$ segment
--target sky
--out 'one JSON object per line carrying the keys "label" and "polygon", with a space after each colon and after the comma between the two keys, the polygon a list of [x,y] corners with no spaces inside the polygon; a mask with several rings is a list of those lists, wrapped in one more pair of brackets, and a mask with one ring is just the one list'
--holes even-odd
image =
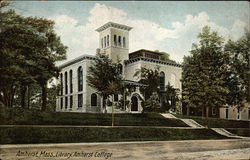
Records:
{"label": "sky", "polygon": [[11,7],[18,13],[24,16],[33,16],[51,19],[55,21],[55,31],[60,36],[63,43],[68,46],[67,55],[67,61],[75,58],[84,54],[95,55],[97,46],[99,46],[98,41],[99,36],[95,29],[110,21],[117,23],[124,24],[134,28],[130,31],[129,46],[130,44],[129,53],[141,49],[157,50],[166,52],[170,54],[170,58],[178,62],[182,62],[184,55],[189,55],[193,43],[198,43],[197,36],[205,25],[210,26],[213,31],[217,31],[226,40],[231,39],[236,40],[244,34],[244,29],[249,27],[250,23],[249,21],[250,3],[246,1],[203,1],[199,2],[195,1],[184,1],[180,2],[176,1],[122,1],[120,2],[110,1],[25,1],[13,1]]}

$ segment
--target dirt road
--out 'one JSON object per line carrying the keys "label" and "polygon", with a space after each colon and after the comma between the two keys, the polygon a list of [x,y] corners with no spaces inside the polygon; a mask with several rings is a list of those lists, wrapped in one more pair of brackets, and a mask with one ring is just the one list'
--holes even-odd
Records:
{"label": "dirt road", "polygon": [[164,141],[142,142],[125,142],[103,143],[83,143],[61,144],[46,144],[24,145],[1,145],[0,150],[0,160],[31,160],[35,159],[40,160],[48,160],[52,159],[61,160],[65,159],[80,160],[106,160],[104,159],[113,160],[170,160],[209,160],[213,159],[236,160],[250,160],[250,139],[228,139],[226,140],[197,140],[175,141]]}

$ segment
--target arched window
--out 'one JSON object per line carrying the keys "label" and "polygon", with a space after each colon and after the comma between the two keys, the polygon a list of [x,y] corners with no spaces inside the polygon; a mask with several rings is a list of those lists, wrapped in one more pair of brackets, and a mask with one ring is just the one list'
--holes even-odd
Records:
{"label": "arched window", "polygon": [[121,36],[119,36],[118,39],[118,45],[121,46]]}
{"label": "arched window", "polygon": [[65,94],[68,94],[68,81],[67,72],[65,72],[65,78],[64,76],[65,80]]}
{"label": "arched window", "polygon": [[126,39],[127,38],[123,37],[123,48],[126,48]]}
{"label": "arched window", "polygon": [[60,77],[60,83],[61,87],[60,91],[60,95],[63,95],[63,74],[61,72]]}
{"label": "arched window", "polygon": [[160,90],[164,91],[165,89],[165,73],[164,72],[160,72]]}
{"label": "arched window", "polygon": [[117,37],[118,36],[114,35],[114,45],[117,46]]}
{"label": "arched window", "polygon": [[78,68],[78,91],[82,91],[83,89],[83,70],[81,66]]}
{"label": "arched window", "polygon": [[107,48],[109,45],[109,35],[107,35]]}
{"label": "arched window", "polygon": [[121,75],[123,71],[123,67],[122,64],[119,63],[118,66],[118,71]]}
{"label": "arched window", "polygon": [[97,96],[94,92],[92,95],[91,93],[91,106],[97,106]]}
{"label": "arched window", "polygon": [[107,44],[106,35],[104,38],[104,46],[106,49]]}
{"label": "arched window", "polygon": [[70,85],[70,93],[73,93],[73,71],[71,69],[69,73],[70,83],[69,81]]}

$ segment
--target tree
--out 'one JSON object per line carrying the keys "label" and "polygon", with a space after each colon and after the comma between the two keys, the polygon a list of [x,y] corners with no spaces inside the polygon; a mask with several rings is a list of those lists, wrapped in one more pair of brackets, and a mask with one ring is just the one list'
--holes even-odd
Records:
{"label": "tree", "polygon": [[99,94],[102,98],[103,100],[102,104],[102,108],[106,110],[105,102],[107,98],[111,95],[113,95],[121,92],[121,86],[122,77],[119,71],[119,68],[117,63],[111,62],[113,61],[107,57],[109,56],[98,54],[96,58],[92,64],[89,68],[87,77],[87,81],[90,86],[97,90]]}
{"label": "tree", "polygon": [[163,62],[164,61],[174,63],[176,64],[177,62],[173,60],[170,59],[170,54],[168,53],[157,50],[154,51],[162,54],[160,58]]}
{"label": "tree", "polygon": [[225,73],[226,69],[225,60],[225,55],[223,49],[223,39],[215,32],[211,32],[209,27],[206,25],[198,36],[200,40],[198,44],[193,44],[193,47],[191,51],[191,56],[185,58],[184,62],[183,73],[183,98],[185,103],[190,106],[202,108],[202,114],[206,113],[207,119],[209,114],[209,109],[213,108],[217,108],[222,106],[226,104],[226,96],[229,90],[225,86]]}
{"label": "tree", "polygon": [[249,104],[250,102],[250,50],[249,52],[250,44],[250,30],[245,29],[245,34],[236,42],[229,40],[225,46],[225,51],[229,54],[230,70],[233,73],[231,74],[234,78],[234,87],[233,92],[237,92],[238,98],[237,100],[235,96],[235,100],[242,103],[245,99]]}
{"label": "tree", "polygon": [[153,69],[155,70],[145,68],[141,68],[141,69],[136,71],[134,75],[134,77],[138,77],[140,78],[139,82],[144,84],[148,85],[148,86],[144,88],[140,88],[141,92],[144,93],[145,93],[145,99],[147,99],[151,96],[153,92],[158,92],[160,78],[159,80],[159,68]]}
{"label": "tree", "polygon": [[158,109],[162,106],[160,106],[159,97],[157,93],[158,92],[153,92],[151,96],[149,96],[151,97],[147,99],[145,103],[145,110],[150,111],[152,111],[156,109]]}
{"label": "tree", "polygon": [[161,92],[161,96],[163,96],[163,100],[162,111],[165,111],[171,108],[174,109],[175,109],[176,105],[176,102],[180,101],[179,100],[178,94],[177,90],[170,85],[170,84],[169,82],[166,86],[166,90],[163,92]]}
{"label": "tree", "polygon": [[[1,89],[0,87],[1,93],[1,101],[7,106],[12,106],[15,92],[18,86],[20,86],[21,96],[21,106],[24,107],[25,105],[25,95],[26,89],[25,85],[35,82],[34,76],[30,75],[29,69],[32,68],[32,62],[27,58],[28,53],[30,49],[29,43],[33,41],[30,37],[29,38],[31,29],[26,26],[24,22],[24,18],[16,14],[13,10],[3,11],[1,10],[0,14],[1,20],[0,37],[1,47],[0,45],[1,65],[0,69],[1,73]],[[9,5],[3,1],[1,4],[1,8]]]}
{"label": "tree", "polygon": [[1,86],[0,90],[1,94],[0,99],[6,106],[12,106],[13,99],[15,92],[12,90],[19,86],[20,86],[21,94],[21,106],[25,108],[25,97],[28,86],[34,83],[38,83],[42,88],[42,111],[46,110],[47,94],[47,81],[54,76],[57,76],[59,69],[55,65],[55,61],[66,59],[66,49],[67,47],[62,44],[59,37],[55,34],[54,29],[54,23],[53,21],[41,18],[25,17],[18,15],[12,10],[6,11],[0,11],[1,19],[0,40],[2,45],[0,46],[1,60],[1,65],[0,70],[2,74],[0,78],[1,80],[0,84]]}

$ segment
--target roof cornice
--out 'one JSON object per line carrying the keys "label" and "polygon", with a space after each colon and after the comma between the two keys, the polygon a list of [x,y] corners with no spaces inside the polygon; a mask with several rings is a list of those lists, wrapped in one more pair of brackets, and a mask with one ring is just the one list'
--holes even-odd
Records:
{"label": "roof cornice", "polygon": [[151,58],[142,57],[139,57],[131,59],[125,61],[124,64],[126,65],[134,63],[140,61],[144,61],[154,63],[166,65],[177,67],[182,68],[182,65],[181,64],[177,64],[164,61],[160,60],[153,59]]}
{"label": "roof cornice", "polygon": [[133,28],[125,25],[112,22],[109,22],[100,27],[95,30],[98,32],[100,32],[106,29],[111,27],[124,30],[125,30],[129,31]]}
{"label": "roof cornice", "polygon": [[64,63],[64,64],[58,66],[59,68],[60,69],[61,69],[73,64],[86,59],[89,60],[95,60],[96,58],[96,56],[87,55],[83,55],[74,59]]}

